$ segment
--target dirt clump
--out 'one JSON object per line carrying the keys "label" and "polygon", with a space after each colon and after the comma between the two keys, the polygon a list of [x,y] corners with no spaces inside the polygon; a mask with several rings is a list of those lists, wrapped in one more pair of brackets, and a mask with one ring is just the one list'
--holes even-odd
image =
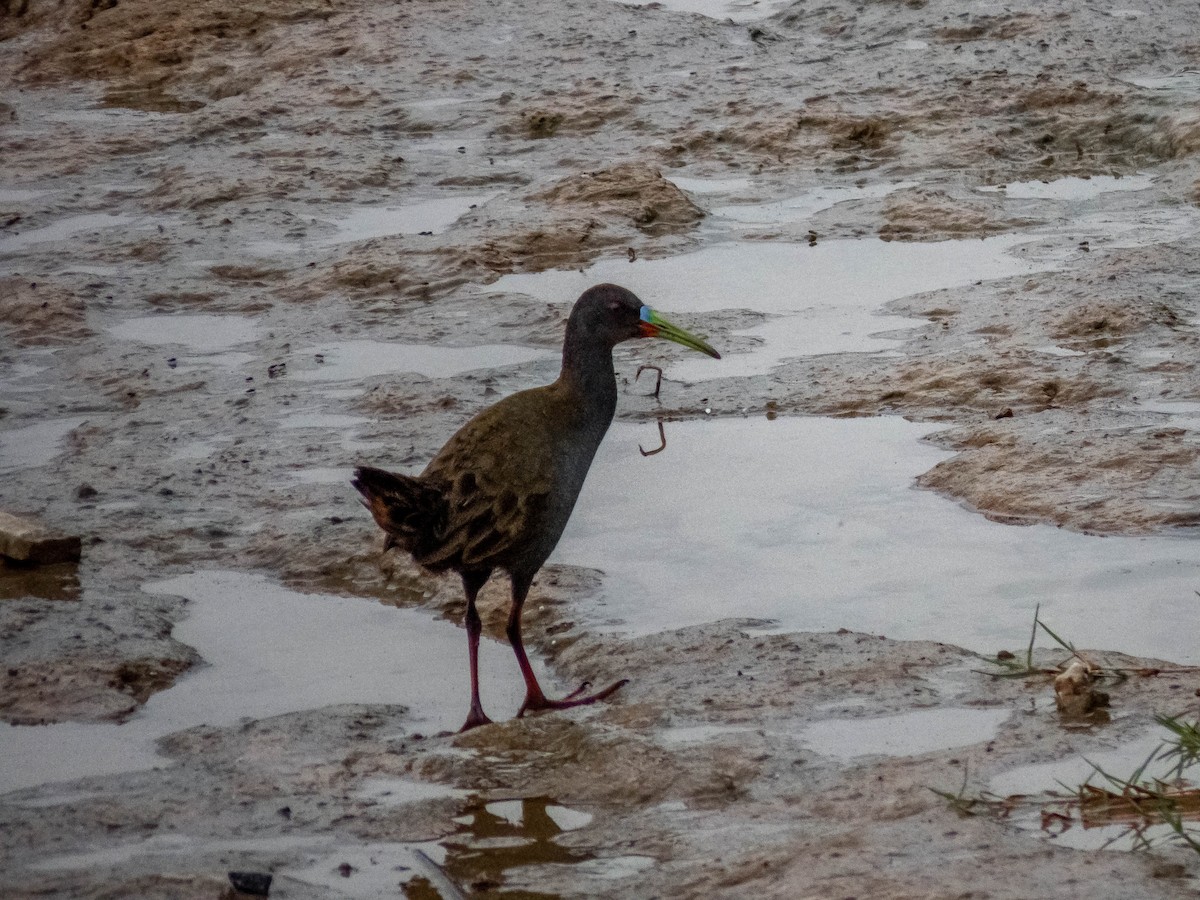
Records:
{"label": "dirt clump", "polygon": [[586,94],[580,97],[563,99],[560,104],[550,108],[537,107],[521,110],[512,121],[498,127],[497,134],[517,135],[531,139],[545,139],[565,134],[576,135],[585,135],[593,133],[615,121],[630,116],[630,108],[615,96],[609,95],[598,97],[590,96]]}
{"label": "dirt clump", "polygon": [[1043,18],[1031,13],[1023,12],[1013,14],[976,16],[969,24],[961,26],[948,26],[937,29],[935,33],[940,40],[951,43],[959,43],[986,40],[1008,40],[1029,35],[1044,28],[1045,24]]}
{"label": "dirt clump", "polygon": [[21,346],[47,346],[79,343],[94,333],[86,324],[86,302],[68,288],[57,284],[20,277],[0,278],[0,329],[7,333],[10,340]]}
{"label": "dirt clump", "polygon": [[626,163],[607,169],[569,177],[536,194],[531,198],[553,206],[580,206],[594,215],[611,216],[626,220],[648,234],[663,234],[690,229],[704,217],[704,212],[677,186],[663,177],[656,168],[640,163]]}
{"label": "dirt clump", "polygon": [[987,235],[1011,230],[1031,223],[1026,221],[996,220],[994,211],[986,204],[955,198],[943,190],[913,188],[894,192],[885,199],[883,207],[884,224],[879,228],[879,235],[883,240],[933,241],[962,237],[968,235]]}
{"label": "dirt clump", "polygon": [[[273,42],[268,33],[275,26],[330,18],[340,7],[330,0],[255,0],[233,6],[213,0],[189,3],[172,0],[129,0],[99,4],[84,0],[57,3],[54,14],[41,15],[38,0],[33,0],[25,17],[29,24],[57,19],[53,34],[30,50],[20,72],[30,84],[43,84],[72,79],[97,79],[112,84],[112,103],[165,112],[194,109],[209,101],[245,92],[266,74],[244,72],[221,77],[230,68],[212,60],[223,50],[242,48],[261,54]],[[203,59],[201,74],[192,67]]]}
{"label": "dirt clump", "polygon": [[1096,435],[1061,427],[1046,427],[1031,435],[1007,418],[984,426],[951,432],[941,436],[947,445],[962,452],[938,464],[917,479],[917,484],[957,497],[993,520],[1009,523],[1049,522],[1092,534],[1138,534],[1200,526],[1200,449],[1182,428],[1110,428]]}
{"label": "dirt clump", "polygon": [[12,661],[0,673],[0,719],[17,725],[39,725],[67,721],[122,721],[137,710],[152,694],[170,687],[178,676],[192,665],[191,659],[144,657],[128,658],[70,655],[50,660]]}

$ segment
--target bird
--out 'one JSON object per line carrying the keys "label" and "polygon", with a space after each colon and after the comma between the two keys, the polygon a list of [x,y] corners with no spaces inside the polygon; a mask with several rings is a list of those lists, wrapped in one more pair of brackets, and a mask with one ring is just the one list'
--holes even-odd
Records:
{"label": "bird", "polygon": [[552,384],[516,392],[478,413],[456,432],[417,477],[364,465],[356,467],[351,483],[385,536],[384,550],[398,548],[410,554],[421,567],[433,573],[457,572],[465,594],[471,700],[462,732],[490,723],[479,697],[478,650],[482,622],[476,607],[477,595],[496,569],[508,574],[511,584],[511,599],[506,632],[526,686],[525,699],[517,714],[576,707],[606,699],[628,682],[624,678],[593,694],[585,694],[587,683],[561,699],[547,698],[529,663],[522,639],[521,615],[531,584],[562,536],[597,450],[614,417],[618,396],[612,353],[617,343],[636,338],[664,338],[718,359],[721,355],[702,339],[670,323],[626,288],[604,283],[585,290],[572,307],[565,330],[560,374]]}

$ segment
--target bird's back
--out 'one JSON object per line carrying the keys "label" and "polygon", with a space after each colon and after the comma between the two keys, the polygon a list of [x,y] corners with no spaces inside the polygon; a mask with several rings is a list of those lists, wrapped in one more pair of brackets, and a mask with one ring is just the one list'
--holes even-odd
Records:
{"label": "bird's back", "polygon": [[479,571],[497,568],[532,576],[554,549],[572,511],[595,452],[612,418],[612,407],[590,408],[560,382],[519,392],[480,412],[452,437],[418,477],[367,467],[356,469],[354,483],[379,526],[389,535],[388,546],[398,545],[412,554],[416,562],[433,571]]}
{"label": "bird's back", "polygon": [[503,568],[511,572],[536,571],[553,550],[570,515],[597,446],[611,418],[611,411],[602,428],[593,427],[577,399],[559,383],[520,392],[481,412],[450,439],[421,475],[422,482],[437,486],[446,502],[447,524],[438,547],[416,561],[433,569]]}

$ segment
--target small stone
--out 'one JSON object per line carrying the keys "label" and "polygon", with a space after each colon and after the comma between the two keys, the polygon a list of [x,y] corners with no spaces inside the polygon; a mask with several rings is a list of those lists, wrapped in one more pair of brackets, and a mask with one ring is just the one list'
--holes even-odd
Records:
{"label": "small stone", "polygon": [[64,562],[77,562],[81,555],[81,538],[52,530],[34,522],[0,511],[0,556],[19,562],[34,565],[40,565]]}
{"label": "small stone", "polygon": [[1080,717],[1085,716],[1100,708],[1108,706],[1110,698],[1107,694],[1097,690],[1095,686],[1103,671],[1094,663],[1077,658],[1053,681],[1058,711],[1068,717]]}
{"label": "small stone", "polygon": [[273,878],[272,874],[251,872],[228,872],[229,882],[235,890],[241,893],[253,896],[268,896]]}

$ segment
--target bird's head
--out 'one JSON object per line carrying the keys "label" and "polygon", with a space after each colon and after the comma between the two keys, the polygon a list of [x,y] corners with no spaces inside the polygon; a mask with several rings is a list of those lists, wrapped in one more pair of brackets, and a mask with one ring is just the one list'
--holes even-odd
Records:
{"label": "bird's head", "polygon": [[704,340],[668,322],[658,313],[645,304],[629,290],[612,284],[603,284],[592,287],[583,293],[573,308],[568,328],[578,328],[596,339],[603,340],[611,346],[626,340],[642,337],[655,337],[669,340],[719,359],[721,355]]}

